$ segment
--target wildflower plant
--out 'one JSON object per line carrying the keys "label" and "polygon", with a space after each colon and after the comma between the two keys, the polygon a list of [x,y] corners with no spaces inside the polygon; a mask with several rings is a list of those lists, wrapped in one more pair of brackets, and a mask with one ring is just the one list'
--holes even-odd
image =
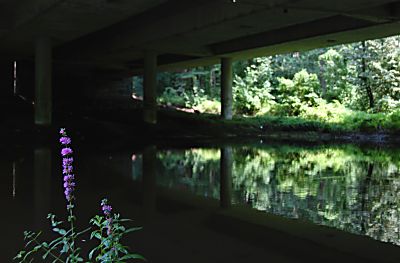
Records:
{"label": "wildflower plant", "polygon": [[[142,229],[140,227],[132,228],[126,228],[123,224],[130,221],[129,219],[121,219],[119,214],[113,214],[111,206],[106,198],[101,201],[101,206],[102,214],[94,217],[90,220],[90,224],[95,228],[89,227],[79,232],[75,225],[76,219],[74,215],[75,199],[74,191],[76,186],[73,165],[73,151],[70,146],[71,142],[71,138],[67,136],[65,128],[59,130],[61,137],[59,140],[62,146],[61,153],[62,159],[64,196],[67,202],[67,222],[58,221],[55,215],[49,214],[47,218],[50,220],[53,232],[57,233],[57,238],[49,242],[40,241],[42,232],[24,231],[25,249],[20,251],[13,259],[18,262],[31,262],[40,255],[43,261],[59,262],[63,263],[94,262],[108,263],[117,262],[127,262],[132,259],[136,259],[145,260],[143,256],[136,254],[130,252],[128,247],[123,245],[120,241],[125,234]],[[91,231],[90,240],[98,240],[98,244],[89,253],[86,259],[81,255],[82,251],[78,244],[83,235]]]}

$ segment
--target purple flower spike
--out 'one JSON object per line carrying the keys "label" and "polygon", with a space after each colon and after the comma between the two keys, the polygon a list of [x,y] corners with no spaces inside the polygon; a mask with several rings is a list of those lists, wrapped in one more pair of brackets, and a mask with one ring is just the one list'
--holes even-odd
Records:
{"label": "purple flower spike", "polygon": [[59,141],[65,147],[61,150],[61,154],[63,157],[62,162],[64,178],[64,185],[63,183],[64,188],[64,192],[66,200],[70,203],[67,207],[71,207],[71,202],[74,198],[74,193],[75,185],[73,171],[73,159],[71,155],[74,151],[69,147],[68,147],[71,142],[71,140],[67,135],[65,128],[61,128],[60,131],[61,136],[62,136]]}
{"label": "purple flower spike", "polygon": [[61,151],[62,156],[66,156],[72,154],[73,152],[71,148],[63,148]]}

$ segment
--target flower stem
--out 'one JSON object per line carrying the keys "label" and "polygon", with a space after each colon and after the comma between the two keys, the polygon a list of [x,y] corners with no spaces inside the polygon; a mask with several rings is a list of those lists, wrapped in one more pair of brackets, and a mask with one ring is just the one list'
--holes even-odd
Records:
{"label": "flower stem", "polygon": [[68,208],[69,214],[69,219],[71,226],[71,241],[72,239],[71,245],[71,249],[74,255],[75,251],[75,235],[74,222],[73,222],[74,220],[72,204],[72,202],[69,202]]}
{"label": "flower stem", "polygon": [[[58,256],[51,252],[51,250],[46,248],[42,246],[41,247],[42,249],[54,258],[55,258],[55,261],[52,262],[60,262],[65,263],[65,261],[64,261],[58,257]],[[36,238],[31,239],[38,245],[41,245],[37,240]]]}

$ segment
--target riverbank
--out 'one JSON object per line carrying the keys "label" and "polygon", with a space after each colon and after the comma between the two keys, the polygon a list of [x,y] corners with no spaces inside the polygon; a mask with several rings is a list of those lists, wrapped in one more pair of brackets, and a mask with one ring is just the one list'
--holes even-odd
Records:
{"label": "riverbank", "polygon": [[226,140],[237,140],[243,138],[255,138],[277,140],[275,139],[315,142],[344,142],[363,143],[386,144],[396,144],[400,143],[399,132],[397,128],[383,130],[380,126],[374,129],[372,126],[363,125],[355,126],[324,123],[291,117],[272,117],[268,116],[250,117],[234,117],[233,120],[222,120],[220,116],[215,114],[207,114],[191,113],[168,108],[161,108],[158,112],[159,122],[155,125],[146,125],[141,120],[141,109],[129,110],[121,110],[98,112],[90,117],[98,121],[106,120],[123,125],[127,125],[135,128],[131,133],[162,140],[164,138],[181,140],[187,138],[205,139],[210,138],[216,138]]}
{"label": "riverbank", "polygon": [[140,143],[152,142],[178,141],[189,141],[194,139],[198,141],[216,139],[227,141],[234,141],[258,138],[262,140],[286,140],[323,143],[332,142],[346,142],[365,144],[400,144],[400,132],[394,124],[392,128],[384,129],[380,126],[367,125],[367,119],[350,124],[346,123],[342,125],[302,119],[302,118],[261,116],[255,117],[235,117],[231,120],[222,120],[218,114],[203,114],[186,112],[167,107],[160,108],[158,112],[158,123],[154,125],[145,124],[142,120],[142,111],[140,105],[132,104],[126,107],[91,108],[89,104],[86,109],[75,109],[69,112],[56,112],[53,125],[46,128],[34,127],[33,122],[33,114],[18,113],[2,119],[2,128],[0,135],[18,140],[30,139],[41,137],[45,140],[54,141],[54,130],[64,126],[77,133],[76,137],[82,140],[96,141],[111,137],[123,138]]}

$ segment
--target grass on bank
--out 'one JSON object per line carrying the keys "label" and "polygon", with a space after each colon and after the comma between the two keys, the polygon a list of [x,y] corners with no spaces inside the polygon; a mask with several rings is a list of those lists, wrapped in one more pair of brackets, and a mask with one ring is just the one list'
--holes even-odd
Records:
{"label": "grass on bank", "polygon": [[255,116],[234,116],[232,120],[222,120],[218,114],[205,113],[197,114],[176,111],[169,111],[168,115],[178,118],[188,119],[206,124],[219,126],[221,125],[227,128],[243,129],[250,132],[259,133],[266,131],[290,131],[334,133],[396,133],[400,132],[400,110],[388,114],[380,113],[369,113],[358,111],[354,111],[343,108],[328,109],[320,107],[305,110],[301,116],[292,117],[288,116],[274,116],[270,114],[263,114]]}

